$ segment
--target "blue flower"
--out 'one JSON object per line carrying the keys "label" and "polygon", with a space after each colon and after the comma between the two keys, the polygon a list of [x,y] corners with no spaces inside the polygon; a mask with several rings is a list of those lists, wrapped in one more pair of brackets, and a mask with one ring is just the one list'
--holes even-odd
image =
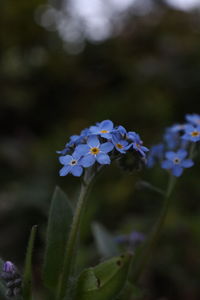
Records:
{"label": "blue flower", "polygon": [[155,165],[156,161],[162,160],[163,159],[164,151],[164,146],[161,142],[160,144],[155,145],[151,147],[150,151],[147,158],[147,167],[151,168],[152,167]]}
{"label": "blue flower", "polygon": [[186,116],[186,120],[194,125],[200,125],[200,115],[196,114],[187,114]]}
{"label": "blue flower", "polygon": [[163,138],[167,148],[173,150],[179,146],[180,138],[179,132],[178,131],[174,131],[170,126],[169,128],[167,128],[164,134]]}
{"label": "blue flower", "polygon": [[176,152],[170,151],[166,152],[166,156],[167,160],[163,161],[162,164],[162,168],[171,170],[173,175],[177,177],[181,176],[182,172],[183,174],[183,169],[186,168],[192,167],[194,164],[192,160],[190,159],[185,159],[187,155],[188,154],[186,150],[181,149]]}
{"label": "blue flower", "polygon": [[143,146],[143,143],[141,139],[140,138],[139,134],[138,134],[134,132],[128,132],[128,138],[132,141],[134,141],[126,148],[130,149],[131,147],[138,152],[144,157],[146,156],[146,152],[150,151],[149,150],[147,147]]}
{"label": "blue flower", "polygon": [[81,165],[80,164],[80,159],[81,155],[75,152],[71,155],[67,155],[59,157],[59,162],[65,166],[59,171],[60,176],[65,176],[70,173],[75,176],[78,177],[82,175],[83,171],[83,169]]}
{"label": "blue flower", "polygon": [[112,142],[114,145],[116,150],[120,152],[121,153],[126,153],[127,148],[128,149],[127,145],[128,147],[128,141],[123,138],[126,136],[126,131],[124,127],[123,126],[119,126],[118,128],[113,131],[112,136]]}
{"label": "blue flower", "polygon": [[91,134],[99,135],[104,138],[109,139],[111,139],[112,136],[111,133],[113,129],[113,122],[109,120],[105,120],[100,123],[97,123],[96,126],[91,126],[89,129]]}
{"label": "blue flower", "polygon": [[185,129],[185,134],[181,137],[185,140],[189,141],[196,142],[200,141],[200,125],[196,126],[196,127],[191,125],[187,125]]}
{"label": "blue flower", "polygon": [[114,146],[111,142],[107,142],[102,144],[101,145],[98,138],[96,135],[92,135],[88,137],[88,139],[87,144],[78,145],[75,150],[76,153],[83,156],[81,159],[80,164],[84,167],[86,168],[92,166],[95,162],[96,161],[100,164],[110,164],[110,158],[108,154],[107,153],[113,150]]}

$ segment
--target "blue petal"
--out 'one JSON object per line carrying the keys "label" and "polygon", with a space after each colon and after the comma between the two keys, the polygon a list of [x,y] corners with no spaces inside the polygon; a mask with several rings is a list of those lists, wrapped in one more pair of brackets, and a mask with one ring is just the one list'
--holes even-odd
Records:
{"label": "blue petal", "polygon": [[102,144],[101,143],[100,150],[101,151],[105,153],[107,153],[113,150],[114,146],[111,142],[107,142]]}
{"label": "blue petal", "polygon": [[80,152],[76,151],[74,151],[74,153],[72,155],[73,159],[78,160],[79,160],[82,155]]}
{"label": "blue petal", "polygon": [[88,145],[84,144],[80,145],[79,145],[76,147],[74,152],[78,153],[80,155],[84,155],[89,152],[90,149]]}
{"label": "blue petal", "polygon": [[87,154],[89,155],[84,156],[80,161],[79,163],[84,167],[86,167],[86,168],[91,166],[95,163],[96,159],[94,155],[93,155]]}
{"label": "blue petal", "polygon": [[181,149],[177,151],[177,155],[180,159],[184,159],[187,155],[187,151],[183,149]]}
{"label": "blue petal", "polygon": [[112,134],[110,133],[100,133],[101,137],[105,138],[106,139],[112,139]]}
{"label": "blue petal", "polygon": [[60,168],[59,175],[62,176],[66,176],[70,171],[72,167],[70,166],[64,166],[61,170]]}
{"label": "blue petal", "polygon": [[100,125],[101,130],[105,130],[110,131],[113,129],[113,122],[109,120],[105,120],[101,122]]}
{"label": "blue petal", "polygon": [[194,164],[194,162],[190,159],[185,159],[187,160],[183,160],[181,163],[181,166],[185,168],[188,168],[193,166]]}
{"label": "blue petal", "polygon": [[77,177],[81,176],[83,172],[83,168],[80,166],[77,165],[75,166],[71,169],[71,173],[75,176]]}
{"label": "blue petal", "polygon": [[100,143],[97,136],[96,135],[92,135],[88,137],[88,142],[87,142],[89,146],[93,148],[94,147],[99,147]]}
{"label": "blue petal", "polygon": [[174,166],[172,170],[172,174],[177,177],[181,176],[181,175],[183,172],[183,168],[182,167],[175,165],[177,166]]}
{"label": "blue petal", "polygon": [[110,158],[107,154],[103,153],[101,153],[97,155],[96,158],[99,163],[104,165],[105,164],[110,164]]}
{"label": "blue petal", "polygon": [[63,156],[59,157],[59,159],[60,163],[64,165],[68,165],[70,163],[73,158],[71,155],[65,155],[67,156]]}
{"label": "blue petal", "polygon": [[166,152],[166,155],[165,155],[167,159],[172,160],[173,160],[176,155],[176,153],[172,151],[170,151]]}
{"label": "blue petal", "polygon": [[89,129],[92,134],[99,134],[100,130],[98,126],[91,126]]}
{"label": "blue petal", "polygon": [[162,162],[161,167],[165,169],[171,169],[173,166],[173,162],[170,160],[166,160]]}

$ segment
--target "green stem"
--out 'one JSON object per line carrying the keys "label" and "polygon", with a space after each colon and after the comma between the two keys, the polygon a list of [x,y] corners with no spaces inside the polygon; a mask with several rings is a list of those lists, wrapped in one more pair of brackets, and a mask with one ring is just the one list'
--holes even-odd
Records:
{"label": "green stem", "polygon": [[84,179],[82,183],[80,192],[73,219],[71,228],[68,241],[67,241],[64,258],[63,269],[59,283],[56,300],[62,300],[68,291],[71,275],[72,277],[74,260],[76,249],[76,245],[79,233],[82,216],[85,210],[86,198],[90,184],[94,176],[88,176],[88,173],[86,173]]}
{"label": "green stem", "polygon": [[165,195],[163,207],[160,214],[158,219],[148,239],[144,243],[141,247],[137,253],[136,251],[135,259],[133,259],[132,273],[130,277],[130,281],[134,284],[136,283],[144,269],[144,268],[148,263],[156,244],[165,221],[169,206],[170,202],[170,197],[174,186],[176,181],[174,176],[170,175],[168,186]]}

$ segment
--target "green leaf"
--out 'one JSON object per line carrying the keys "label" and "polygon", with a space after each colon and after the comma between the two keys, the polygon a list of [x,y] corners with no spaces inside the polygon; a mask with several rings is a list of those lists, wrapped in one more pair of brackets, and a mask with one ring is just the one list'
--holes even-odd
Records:
{"label": "green leaf", "polygon": [[44,260],[43,273],[43,277],[45,285],[50,289],[55,291],[57,286],[62,267],[66,241],[68,237],[70,227],[72,220],[73,215],[72,208],[67,197],[63,191],[58,187],[56,187],[52,200],[50,210],[48,222],[47,233],[46,246]]}
{"label": "green leaf", "polygon": [[87,269],[82,272],[78,279],[76,289],[75,300],[110,300],[115,299],[122,290],[126,283],[127,277],[132,256],[130,253],[126,253],[126,254],[115,257],[104,262],[96,266],[97,267]]}
{"label": "green leaf", "polygon": [[37,228],[37,227],[35,224],[32,228],[29,240],[28,245],[25,262],[23,278],[22,287],[23,291],[23,299],[26,300],[31,300],[32,298],[32,256],[33,252],[34,244]]}
{"label": "green leaf", "polygon": [[119,255],[119,250],[117,245],[113,237],[101,224],[97,223],[93,223],[92,228],[93,233],[98,250],[101,256],[106,257],[112,257],[118,255]]}

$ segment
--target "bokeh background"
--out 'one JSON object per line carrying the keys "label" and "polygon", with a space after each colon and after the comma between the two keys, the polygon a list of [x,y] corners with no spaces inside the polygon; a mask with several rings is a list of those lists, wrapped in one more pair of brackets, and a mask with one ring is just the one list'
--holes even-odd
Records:
{"label": "bokeh background", "polygon": [[[185,113],[200,113],[200,4],[199,0],[82,0],[9,0],[1,0],[0,12],[0,167],[0,254],[5,259],[15,261],[20,268],[23,264],[28,236],[32,225],[39,224],[39,231],[36,246],[34,265],[37,289],[39,290],[39,271],[42,261],[42,255],[49,204],[55,185],[60,185],[74,202],[79,186],[79,180],[70,176],[59,178],[58,173],[60,166],[58,162],[56,151],[63,149],[71,134],[78,134],[80,130],[101,120],[108,119],[140,133],[145,145],[149,147],[160,140],[165,127],[177,122],[184,122]],[[200,299],[200,221],[199,160],[196,166],[186,171],[177,184],[167,221],[153,258],[140,283],[146,292],[142,299],[151,300],[165,300],[169,299],[194,300]],[[152,170],[145,170],[136,174],[127,174],[122,172],[115,166],[110,166],[101,176],[96,183],[90,196],[82,234],[81,263],[89,264],[91,252],[98,261],[90,224],[95,220],[101,223],[114,235],[129,233],[136,230],[147,235],[156,218],[162,205],[162,198],[155,192],[134,187],[141,179],[146,180],[164,189],[167,183],[167,174],[158,167]]]}

